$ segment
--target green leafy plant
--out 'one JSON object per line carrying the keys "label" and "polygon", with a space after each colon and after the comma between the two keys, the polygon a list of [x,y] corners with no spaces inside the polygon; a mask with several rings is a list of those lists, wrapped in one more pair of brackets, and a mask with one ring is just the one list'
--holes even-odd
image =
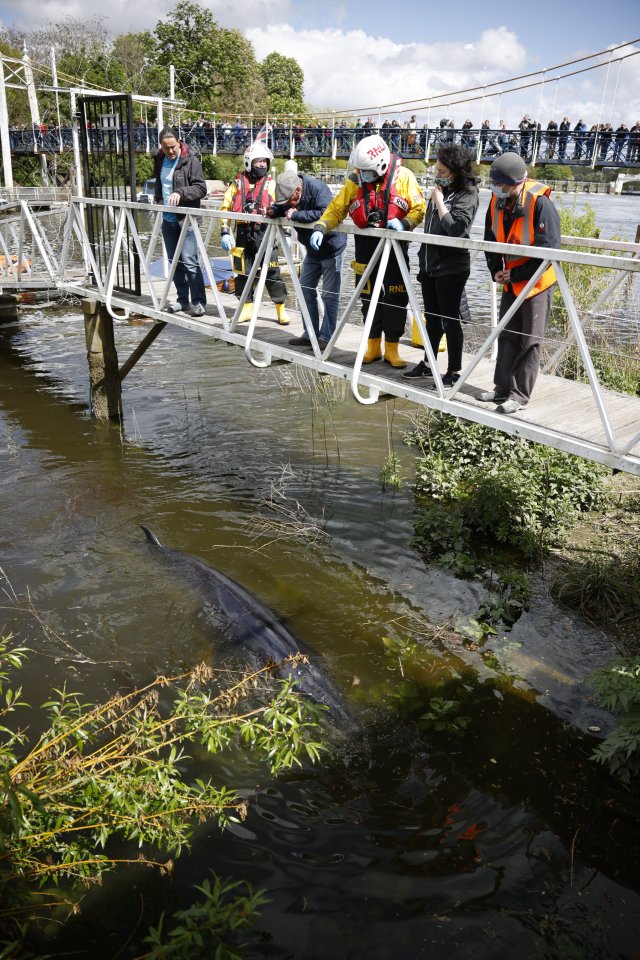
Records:
{"label": "green leafy plant", "polygon": [[462,736],[470,723],[470,719],[461,715],[461,707],[458,701],[437,697],[432,697],[429,703],[429,709],[420,715],[417,722],[420,729],[431,730],[438,733],[446,733],[456,736]]}
{"label": "green leafy plant", "polygon": [[195,889],[202,895],[202,899],[183,910],[177,911],[170,918],[171,926],[166,930],[164,914],[157,927],[151,927],[145,941],[150,947],[143,960],[193,960],[209,958],[216,960],[241,960],[242,954],[231,944],[240,931],[253,925],[258,917],[260,907],[269,902],[262,892],[254,893],[250,886],[246,886],[246,894],[239,893],[244,884],[226,881],[215,876],[212,881],[206,880]]}
{"label": "green leafy plant", "polygon": [[402,484],[402,479],[400,473],[400,464],[399,459],[394,453],[390,453],[385,460],[380,472],[380,480],[384,491],[388,488],[397,490],[401,488]]}
{"label": "green leafy plant", "polygon": [[608,667],[597,671],[591,675],[590,680],[599,702],[617,717],[617,726],[596,748],[593,755],[595,761],[605,766],[625,784],[637,790],[640,783],[640,657],[628,661],[617,660]]}
{"label": "green leafy plant", "polygon": [[415,421],[413,430],[404,437],[408,444],[417,448],[415,490],[418,506],[415,524],[415,544],[429,557],[450,560],[451,551],[475,556],[477,566],[487,546],[502,545],[530,560],[544,553],[551,545],[561,542],[573,520],[581,511],[595,508],[605,501],[607,470],[601,466],[519,438],[513,438],[477,424],[466,423],[429,410]]}
{"label": "green leafy plant", "polygon": [[[229,787],[192,772],[188,749],[213,755],[236,744],[256,750],[274,773],[319,757],[323,746],[314,737],[322,709],[300,698],[293,681],[276,681],[276,694],[256,701],[256,688],[274,669],[273,663],[229,687],[214,689],[212,669],[203,664],[183,675],[159,678],[140,689],[114,695],[105,704],[91,705],[77,692],[56,689],[42,708],[42,734],[31,744],[26,731],[9,727],[7,718],[23,707],[20,689],[10,686],[9,671],[20,667],[27,651],[0,637],[0,872],[3,909],[0,913],[0,939],[11,942],[25,919],[44,924],[47,913],[60,919],[104,873],[127,863],[142,863],[161,872],[170,870],[171,859],[188,847],[194,826],[212,818],[222,827],[245,816],[247,804]],[[249,910],[246,898],[236,902],[232,929],[255,910],[259,901],[251,894]],[[221,900],[223,888],[216,884],[202,891],[210,905]],[[46,884],[48,893],[46,904],[32,895]]]}

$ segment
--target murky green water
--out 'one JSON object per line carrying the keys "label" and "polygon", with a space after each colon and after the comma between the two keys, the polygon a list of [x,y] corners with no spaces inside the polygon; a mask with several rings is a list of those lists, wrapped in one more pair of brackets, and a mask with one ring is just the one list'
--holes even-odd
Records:
{"label": "murky green water", "polygon": [[[172,878],[158,885],[131,873],[91,896],[86,924],[73,941],[95,957],[125,956],[145,898],[163,898],[167,908],[191,902],[191,887],[213,870],[267,888],[271,900],[259,924],[265,935],[249,956],[324,960],[330,958],[569,957],[632,957],[640,942],[637,808],[590,760],[589,723],[605,725],[581,679],[613,653],[608,639],[551,604],[541,583],[531,609],[495,650],[500,672],[481,651],[455,641],[426,642],[426,659],[414,668],[387,652],[382,638],[413,639],[428,625],[472,616],[483,588],[425,567],[409,546],[413,506],[410,492],[382,492],[378,474],[391,444],[410,480],[411,460],[400,442],[412,407],[395,401],[369,407],[314,391],[286,366],[260,372],[247,366],[241,351],[177,329],[166,330],[124,384],[125,432],[96,426],[86,417],[87,377],[81,314],[74,308],[29,312],[0,338],[0,564],[6,577],[0,622],[35,649],[23,679],[29,702],[38,703],[65,681],[92,697],[219,654],[219,628],[203,597],[150,552],[138,525],[147,523],[165,543],[221,568],[275,609],[304,644],[317,652],[361,720],[361,730],[338,748],[331,763],[271,782],[264,769],[238,757],[228,775],[250,798],[249,818],[223,835],[205,826]],[[410,716],[428,703],[436,678],[446,678],[437,694],[461,700],[472,723],[463,739],[418,733]],[[122,361],[143,335],[144,328],[121,323],[115,336]],[[412,686],[405,711],[395,705]],[[43,624],[27,609],[27,592]],[[268,506],[285,502],[288,517]],[[323,380],[326,392],[341,389]]]}

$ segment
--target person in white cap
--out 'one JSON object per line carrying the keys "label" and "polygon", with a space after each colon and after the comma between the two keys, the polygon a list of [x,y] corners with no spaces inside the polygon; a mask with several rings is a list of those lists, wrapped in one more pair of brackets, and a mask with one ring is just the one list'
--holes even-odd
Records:
{"label": "person in white cap", "polygon": [[[353,223],[359,228],[384,228],[400,232],[414,230],[424,219],[426,203],[415,176],[409,168],[402,166],[402,159],[391,152],[384,139],[377,134],[362,139],[353,150],[349,161],[350,173],[343,187],[317,222],[309,241],[311,249],[319,250],[325,236],[349,215]],[[408,294],[396,255],[392,250],[383,278],[365,353],[362,362],[366,364],[382,360],[395,368],[403,368],[408,364],[399,356],[398,345],[405,328]],[[378,238],[357,231],[354,241],[356,259],[352,264],[358,281],[378,246]],[[361,294],[363,313],[367,315],[378,270],[376,264]],[[408,265],[407,243],[401,245],[401,255]]]}
{"label": "person in white cap", "polygon": [[[346,235],[332,231],[327,234],[317,250],[310,246],[311,230],[300,230],[297,237],[307,250],[300,276],[300,282],[313,329],[321,349],[325,348],[336,328],[338,315],[341,280],[342,262],[347,239]],[[276,178],[275,202],[266,214],[270,217],[285,217],[294,224],[313,224],[322,214],[333,198],[328,185],[313,177],[288,168]],[[311,343],[307,330],[301,336],[290,339],[289,344],[309,347]],[[322,279],[323,320],[320,326],[317,288]]]}
{"label": "person in white cap", "polygon": [[[486,214],[484,240],[545,248],[559,248],[561,244],[560,216],[550,197],[550,188],[528,177],[525,161],[515,152],[507,152],[494,161],[490,169],[492,197]],[[529,402],[539,372],[541,346],[548,322],[556,276],[551,265],[540,276],[498,338],[498,348],[494,377],[494,390],[482,392],[478,397],[481,401],[498,403],[497,413],[514,414]],[[491,253],[485,254],[492,280],[503,285],[500,314],[502,318],[540,266],[541,259],[523,256],[516,249],[513,256]]]}

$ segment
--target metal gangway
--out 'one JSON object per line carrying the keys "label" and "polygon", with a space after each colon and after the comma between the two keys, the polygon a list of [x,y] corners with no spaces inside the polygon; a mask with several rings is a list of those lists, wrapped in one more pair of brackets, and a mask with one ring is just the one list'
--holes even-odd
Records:
{"label": "metal gangway", "polygon": [[[132,355],[115,369],[118,387],[169,323],[241,348],[249,364],[259,369],[281,362],[347,381],[356,402],[366,405],[395,397],[583,457],[640,476],[640,397],[603,387],[597,371],[598,359],[613,352],[623,363],[638,363],[640,245],[626,242],[563,236],[563,248],[545,250],[539,267],[514,304],[498,323],[494,287],[483,264],[485,251],[514,254],[514,245],[489,243],[474,234],[467,240],[375,229],[364,231],[379,240],[374,256],[355,284],[345,256],[339,324],[329,343],[322,350],[313,333],[290,244],[290,222],[210,209],[185,209],[178,256],[188,227],[194,228],[209,294],[205,317],[169,313],[174,266],[162,270],[161,206],[76,196],[65,210],[34,211],[27,201],[20,201],[14,213],[0,219],[1,284],[4,292],[46,288],[82,298],[85,304],[98,304],[114,331],[110,334],[116,347],[118,325],[134,314],[147,318],[151,325]],[[468,249],[475,264],[470,281],[485,301],[490,318],[466,327],[464,364],[459,381],[447,389],[426,334],[413,267],[407,268],[400,248],[404,243],[442,245]],[[543,351],[544,363],[530,404],[511,417],[478,400],[478,393],[491,388],[495,342],[517,307],[550,263],[558,278],[557,294]],[[412,381],[384,362],[362,365],[385,265],[396,252],[409,296],[409,306],[434,375],[434,381]],[[220,289],[215,274],[215,254],[219,254],[219,222],[222,217],[265,224],[266,228],[241,298]],[[278,325],[273,306],[264,299],[267,266],[277,245],[288,273],[287,282],[293,307],[291,325]],[[252,316],[247,325],[237,322],[253,282],[257,281]],[[401,340],[401,354],[413,364],[424,356],[423,348]],[[305,320],[310,331],[311,349],[290,345],[289,338],[302,332]],[[373,277],[370,307],[362,317],[360,294]],[[518,247],[520,255],[540,258],[540,248]],[[569,360],[581,372],[578,379],[565,376]],[[344,223],[338,231],[354,235],[356,228]],[[87,229],[100,220],[102,231]]]}

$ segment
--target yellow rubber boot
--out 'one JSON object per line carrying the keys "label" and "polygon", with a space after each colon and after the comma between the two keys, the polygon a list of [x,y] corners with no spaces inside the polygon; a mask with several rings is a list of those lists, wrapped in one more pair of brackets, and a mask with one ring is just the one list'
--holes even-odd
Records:
{"label": "yellow rubber boot", "polygon": [[241,311],[240,315],[238,319],[238,323],[250,322],[253,310],[253,302],[246,302],[243,307]]}
{"label": "yellow rubber boot", "polygon": [[395,368],[403,368],[407,366],[407,362],[400,358],[398,351],[398,342],[391,343],[385,340],[385,348],[384,361],[388,363]]}
{"label": "yellow rubber boot", "polygon": [[290,321],[285,308],[285,304],[276,304],[276,311],[279,325],[287,325]]}
{"label": "yellow rubber boot", "polygon": [[382,359],[382,337],[374,339],[368,339],[367,351],[364,354],[362,362],[366,364]]}
{"label": "yellow rubber boot", "polygon": [[[416,317],[411,313],[411,341],[413,346],[418,347],[424,347],[425,345],[422,338]],[[422,316],[423,322],[427,322],[424,313]]]}

